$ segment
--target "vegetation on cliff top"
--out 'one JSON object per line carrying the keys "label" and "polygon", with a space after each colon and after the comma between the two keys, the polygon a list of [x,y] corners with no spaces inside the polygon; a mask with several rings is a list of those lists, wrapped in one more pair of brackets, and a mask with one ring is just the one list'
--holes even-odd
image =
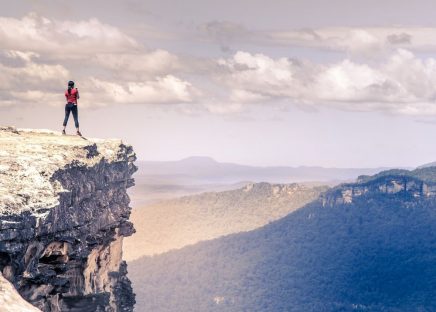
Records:
{"label": "vegetation on cliff top", "polygon": [[380,179],[399,178],[406,178],[420,180],[423,182],[431,184],[436,182],[436,166],[428,166],[430,167],[425,167],[414,169],[416,170],[395,169],[383,171],[377,174],[371,176],[367,176],[363,175],[358,177],[358,182],[362,184],[365,183],[370,183]]}

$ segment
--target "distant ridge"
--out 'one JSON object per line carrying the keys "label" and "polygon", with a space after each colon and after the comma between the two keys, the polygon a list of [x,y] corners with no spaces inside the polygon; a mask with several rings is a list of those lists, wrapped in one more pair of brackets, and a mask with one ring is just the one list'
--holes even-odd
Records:
{"label": "distant ridge", "polygon": [[286,183],[316,181],[324,182],[329,181],[336,181],[353,180],[360,175],[371,175],[390,168],[327,168],[316,166],[301,166],[297,167],[281,166],[266,167],[256,166],[250,166],[231,163],[218,162],[212,158],[208,157],[195,156],[176,161],[137,161],[139,169],[137,176],[144,175],[151,177],[168,177],[181,183],[188,183],[193,180],[197,182],[212,183],[237,183],[241,181],[263,182],[276,183]]}
{"label": "distant ridge", "polygon": [[207,156],[192,156],[190,157],[184,158],[178,161],[174,161],[176,162],[185,163],[202,164],[200,163],[207,164],[218,164],[219,162],[212,158]]}
{"label": "distant ridge", "polygon": [[416,168],[418,168],[418,169],[422,168],[435,167],[436,167],[436,161],[434,162],[428,163],[420,166]]}
{"label": "distant ridge", "polygon": [[240,233],[201,243],[154,257],[144,257],[128,265],[136,291],[138,312],[147,311],[211,312],[218,311],[234,312],[247,311],[277,312],[323,311],[327,312],[346,311],[364,312],[369,311],[436,311],[436,298],[434,291],[436,284],[436,212],[436,167],[413,170],[389,170],[370,177],[360,177],[357,182],[342,184],[325,192],[320,198],[279,220],[250,232]]}

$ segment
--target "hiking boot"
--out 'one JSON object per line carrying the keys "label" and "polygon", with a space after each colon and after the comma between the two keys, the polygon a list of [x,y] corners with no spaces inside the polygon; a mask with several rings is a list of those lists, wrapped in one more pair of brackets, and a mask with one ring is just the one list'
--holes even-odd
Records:
{"label": "hiking boot", "polygon": [[77,135],[79,136],[83,136],[82,135],[80,131],[77,131]]}
{"label": "hiking boot", "polygon": [[66,131],[64,130],[62,130],[62,135],[66,135]]}

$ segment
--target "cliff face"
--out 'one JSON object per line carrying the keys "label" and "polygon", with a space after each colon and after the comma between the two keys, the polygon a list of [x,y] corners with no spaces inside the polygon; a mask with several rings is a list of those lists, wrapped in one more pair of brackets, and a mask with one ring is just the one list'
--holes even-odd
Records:
{"label": "cliff face", "polygon": [[16,130],[12,128],[2,128],[0,135],[0,270],[5,278],[10,281],[27,301],[44,311],[132,311],[135,300],[122,256],[122,238],[134,233],[133,226],[128,220],[130,214],[129,199],[126,189],[135,184],[131,176],[137,170],[133,163],[136,158],[131,146],[125,145],[119,140],[101,140],[59,135],[48,131]]}
{"label": "cliff face", "polygon": [[[369,194],[373,196],[377,194],[381,195],[386,194],[391,194],[391,195],[399,193],[416,198],[421,198],[423,199],[436,197],[436,183],[432,178],[428,179],[412,173],[423,171],[422,168],[405,174],[402,172],[391,172],[387,171],[379,176],[369,179],[366,176],[360,177],[356,183],[351,183],[343,184],[324,194],[321,198],[324,206],[329,206],[345,204],[350,204],[358,197]],[[425,170],[430,172],[430,169]]]}

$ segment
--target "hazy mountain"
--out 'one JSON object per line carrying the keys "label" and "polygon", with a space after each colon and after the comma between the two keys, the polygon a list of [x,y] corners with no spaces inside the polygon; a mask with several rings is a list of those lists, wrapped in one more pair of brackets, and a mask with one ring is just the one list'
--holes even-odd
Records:
{"label": "hazy mountain", "polygon": [[140,184],[143,179],[154,179],[154,182],[173,180],[176,184],[188,184],[193,181],[195,185],[199,181],[205,183],[234,183],[242,181],[280,183],[289,183],[307,181],[328,181],[351,180],[360,175],[367,174],[373,174],[387,168],[334,168],[312,167],[288,167],[284,166],[272,167],[262,167],[248,166],[229,163],[220,163],[211,158],[205,157],[192,157],[177,161],[158,162],[148,161],[141,161],[137,162],[139,170],[136,178]]}
{"label": "hazy mountain", "polygon": [[131,219],[136,229],[136,234],[124,241],[124,253],[125,259],[130,260],[145,255],[151,255],[165,252],[172,249],[179,248],[202,241],[237,232],[252,230],[284,216],[318,197],[328,187],[311,187],[295,184],[275,184],[261,183],[255,184],[251,183],[242,188],[234,190],[221,192],[211,192],[164,201],[138,209],[133,210]]}
{"label": "hazy mountain", "polygon": [[201,183],[201,181],[197,181],[197,185],[192,178],[187,184],[183,180],[175,181],[171,178],[166,177],[157,179],[156,178],[138,174],[140,175],[135,176],[135,187],[128,191],[132,202],[132,206],[136,209],[141,209],[148,205],[164,200],[190,195],[208,192],[217,192],[236,189],[240,188],[250,183],[251,182],[242,181],[238,183],[223,184],[217,183]]}
{"label": "hazy mountain", "polygon": [[163,199],[168,199],[205,192],[230,190],[241,187],[249,182],[292,183],[313,182],[317,185],[334,185],[346,181],[352,181],[359,175],[379,173],[380,168],[334,168],[312,167],[261,167],[247,166],[229,163],[221,163],[207,157],[191,157],[178,161],[168,161],[164,162],[152,161],[136,161],[139,169],[135,176],[135,188],[129,190],[133,206],[138,207],[154,203]]}
{"label": "hazy mountain", "polygon": [[418,169],[421,168],[434,167],[436,166],[436,162],[433,162],[429,163],[419,166]]}
{"label": "hazy mountain", "polygon": [[384,172],[372,177],[361,177],[357,183],[341,185],[328,191],[317,200],[279,220],[253,231],[236,234],[186,247],[180,250],[153,257],[144,257],[129,264],[129,270],[137,297],[137,311],[335,311],[436,311],[436,166],[413,171],[395,170]]}

